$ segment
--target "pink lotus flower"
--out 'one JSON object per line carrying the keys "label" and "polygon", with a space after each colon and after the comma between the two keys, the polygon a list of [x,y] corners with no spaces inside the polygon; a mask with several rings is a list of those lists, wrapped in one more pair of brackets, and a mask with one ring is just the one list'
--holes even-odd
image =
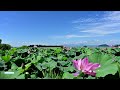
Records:
{"label": "pink lotus flower", "polygon": [[[96,74],[95,70],[100,67],[100,64],[96,63],[89,63],[88,58],[84,58],[83,60],[79,59],[81,60],[73,60],[73,63],[74,67],[80,71],[81,71],[85,74],[89,74],[90,75],[95,76]],[[73,76],[78,76],[79,75],[78,72],[73,74],[75,75]]]}

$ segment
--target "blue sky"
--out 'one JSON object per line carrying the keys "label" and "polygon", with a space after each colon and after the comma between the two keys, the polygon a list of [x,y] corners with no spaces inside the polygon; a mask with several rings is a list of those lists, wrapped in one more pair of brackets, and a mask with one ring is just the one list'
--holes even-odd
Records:
{"label": "blue sky", "polygon": [[111,44],[115,44],[120,43],[120,11],[0,11],[0,38],[2,39],[2,43],[7,43],[12,45],[13,46],[17,46],[35,44],[44,44],[48,45],[69,44],[104,44],[102,43]]}

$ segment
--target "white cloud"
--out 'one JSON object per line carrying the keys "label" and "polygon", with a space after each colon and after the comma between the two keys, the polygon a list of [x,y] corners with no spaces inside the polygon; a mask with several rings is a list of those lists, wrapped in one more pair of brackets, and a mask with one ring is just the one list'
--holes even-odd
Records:
{"label": "white cloud", "polygon": [[110,11],[112,12],[107,12],[104,14],[104,18],[102,19],[106,20],[119,21],[120,19],[120,11]]}
{"label": "white cloud", "polygon": [[[102,36],[111,34],[120,33],[120,27],[119,29],[120,23],[120,11],[114,11],[110,12],[106,12],[104,16],[103,14],[103,17],[99,19],[97,23],[95,22],[91,22],[90,24],[86,24],[86,26],[89,26],[89,30],[88,28],[84,29],[80,29],[81,31],[79,32],[83,32],[88,34],[92,34],[95,35],[93,34],[101,35]],[[76,27],[79,29],[79,26]]]}
{"label": "white cloud", "polygon": [[95,36],[102,36],[111,34],[120,33],[120,30],[109,31],[107,30],[97,30],[91,29],[93,30],[80,31],[82,32],[94,34],[98,34]]}
{"label": "white cloud", "polygon": [[89,35],[67,35],[64,37],[68,38],[79,37],[92,37]]}
{"label": "white cloud", "polygon": [[82,38],[93,37],[102,36],[100,35],[66,35],[65,38]]}
{"label": "white cloud", "polygon": [[[85,38],[96,37],[100,37],[104,36],[111,35],[118,33],[120,33],[120,11],[113,11],[109,12],[107,11],[103,13],[104,15],[96,15],[97,17],[81,18],[82,19],[74,20],[72,23],[76,26],[74,27],[75,31],[74,32],[67,34],[69,35],[58,36],[54,36],[54,38],[62,38],[66,39],[75,38]],[[98,19],[98,16],[100,16],[99,17]],[[76,33],[78,34],[75,34]]]}
{"label": "white cloud", "polygon": [[59,38],[63,39],[64,37],[64,39],[77,38],[83,38],[94,37],[103,36],[101,35],[94,35],[90,34],[86,35],[76,35],[68,34],[70,35],[58,36],[53,36],[53,38],[58,39],[58,38],[61,39]]}

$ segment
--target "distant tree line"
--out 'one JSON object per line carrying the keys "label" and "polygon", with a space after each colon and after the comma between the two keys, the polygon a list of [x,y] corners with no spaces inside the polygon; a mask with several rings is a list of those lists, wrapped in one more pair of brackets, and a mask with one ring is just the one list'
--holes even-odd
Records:
{"label": "distant tree line", "polygon": [[116,44],[118,45],[114,45],[114,47],[119,47],[120,45],[120,44]]}
{"label": "distant tree line", "polygon": [[[102,45],[97,46],[99,47],[110,47],[110,46],[106,44],[102,44]],[[119,47],[120,45],[120,44],[115,44],[117,45],[112,45],[112,47]]]}
{"label": "distant tree line", "polygon": [[103,45],[99,45],[98,47],[109,47],[109,45],[105,44],[101,44]]}
{"label": "distant tree line", "polygon": [[11,45],[7,44],[2,44],[2,39],[0,39],[0,50],[9,50],[13,47]]}

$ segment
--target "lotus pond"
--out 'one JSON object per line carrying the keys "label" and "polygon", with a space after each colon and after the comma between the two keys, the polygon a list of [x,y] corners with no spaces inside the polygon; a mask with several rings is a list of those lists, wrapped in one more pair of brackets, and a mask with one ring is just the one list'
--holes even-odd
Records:
{"label": "lotus pond", "polygon": [[6,50],[4,51],[0,50],[0,79],[119,79],[120,75],[120,48],[94,48],[82,47],[80,48],[72,48],[68,50],[63,48],[18,48],[13,48],[10,50]]}

